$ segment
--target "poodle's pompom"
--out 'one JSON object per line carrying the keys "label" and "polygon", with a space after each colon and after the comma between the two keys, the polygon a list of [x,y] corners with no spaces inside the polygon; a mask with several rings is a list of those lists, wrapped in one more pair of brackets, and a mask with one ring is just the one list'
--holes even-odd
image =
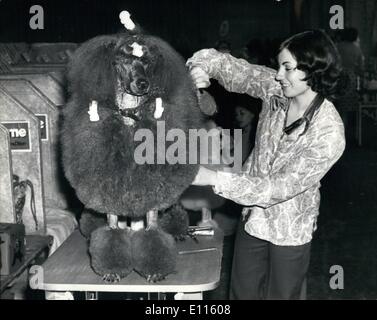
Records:
{"label": "poodle's pompom", "polygon": [[90,241],[89,251],[91,258],[91,265],[93,269],[97,274],[101,275],[106,282],[115,282],[128,275],[132,271],[131,240],[131,231],[124,229],[111,229],[106,226],[97,229],[91,234]]}
{"label": "poodle's pompom", "polygon": [[175,271],[178,253],[175,242],[172,236],[157,228],[153,228],[148,230],[140,230],[133,233],[132,240],[132,253],[134,268],[137,272],[146,278],[150,282],[155,282],[164,279],[169,274]]}
{"label": "poodle's pompom", "polygon": [[189,224],[189,219],[188,214],[184,208],[180,205],[177,204],[161,212],[158,219],[158,225],[161,229],[170,234],[175,238],[180,238],[183,236],[187,235]]}
{"label": "poodle's pompom", "polygon": [[98,228],[106,225],[106,215],[101,214],[96,212],[92,210],[84,209],[84,210],[81,215],[79,222],[80,231],[84,237],[88,239],[94,230],[98,229]]}

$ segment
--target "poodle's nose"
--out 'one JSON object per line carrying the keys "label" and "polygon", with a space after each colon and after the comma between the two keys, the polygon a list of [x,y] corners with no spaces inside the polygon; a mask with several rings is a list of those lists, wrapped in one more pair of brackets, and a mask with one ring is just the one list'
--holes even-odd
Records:
{"label": "poodle's nose", "polygon": [[149,82],[145,79],[139,79],[136,81],[136,85],[139,90],[142,91],[146,92],[149,88]]}

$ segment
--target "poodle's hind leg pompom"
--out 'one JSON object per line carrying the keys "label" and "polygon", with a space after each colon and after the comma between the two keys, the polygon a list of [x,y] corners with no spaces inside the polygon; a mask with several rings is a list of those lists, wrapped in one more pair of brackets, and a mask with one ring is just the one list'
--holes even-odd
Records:
{"label": "poodle's hind leg pompom", "polygon": [[185,240],[188,234],[189,226],[189,217],[187,212],[180,204],[176,204],[163,211],[159,215],[158,222],[158,226],[164,231],[172,235],[175,239],[180,241]]}
{"label": "poodle's hind leg pompom", "polygon": [[127,229],[112,229],[107,226],[96,229],[91,235],[89,250],[91,258],[91,266],[96,273],[102,276],[105,282],[118,282],[122,278],[127,276],[133,270],[131,252],[131,231]]}
{"label": "poodle's hind leg pompom", "polygon": [[88,239],[93,231],[97,229],[106,225],[106,216],[89,209],[84,209],[81,215],[79,222],[80,231],[83,236]]}

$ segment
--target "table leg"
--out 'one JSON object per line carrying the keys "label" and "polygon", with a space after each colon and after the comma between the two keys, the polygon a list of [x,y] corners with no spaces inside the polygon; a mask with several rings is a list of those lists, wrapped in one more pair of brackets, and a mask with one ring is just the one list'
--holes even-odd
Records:
{"label": "table leg", "polygon": [[358,146],[361,146],[362,144],[362,105],[359,105],[358,110],[357,124],[358,136]]}
{"label": "table leg", "polygon": [[157,299],[158,300],[167,300],[166,293],[158,292]]}
{"label": "table leg", "polygon": [[98,292],[85,292],[85,300],[98,300]]}

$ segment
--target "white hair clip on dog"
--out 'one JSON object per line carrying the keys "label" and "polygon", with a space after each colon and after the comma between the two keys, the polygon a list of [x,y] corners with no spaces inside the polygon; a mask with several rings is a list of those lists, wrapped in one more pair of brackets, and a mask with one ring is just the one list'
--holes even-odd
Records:
{"label": "white hair clip on dog", "polygon": [[129,12],[124,10],[119,15],[120,20],[122,24],[123,24],[125,28],[129,30],[133,30],[135,29],[135,25],[131,18],[130,19],[130,14]]}
{"label": "white hair clip on dog", "polygon": [[160,98],[156,98],[156,108],[154,114],[154,118],[157,119],[161,118],[161,117],[163,113],[164,109],[162,105],[162,99]]}
{"label": "white hair clip on dog", "polygon": [[139,57],[143,56],[143,53],[142,46],[135,42],[131,44],[131,46],[133,49],[132,55],[137,56],[135,57]]}
{"label": "white hair clip on dog", "polygon": [[100,120],[98,113],[98,105],[97,101],[93,100],[90,104],[89,106],[89,110],[88,112],[90,119],[91,122],[96,122]]}

